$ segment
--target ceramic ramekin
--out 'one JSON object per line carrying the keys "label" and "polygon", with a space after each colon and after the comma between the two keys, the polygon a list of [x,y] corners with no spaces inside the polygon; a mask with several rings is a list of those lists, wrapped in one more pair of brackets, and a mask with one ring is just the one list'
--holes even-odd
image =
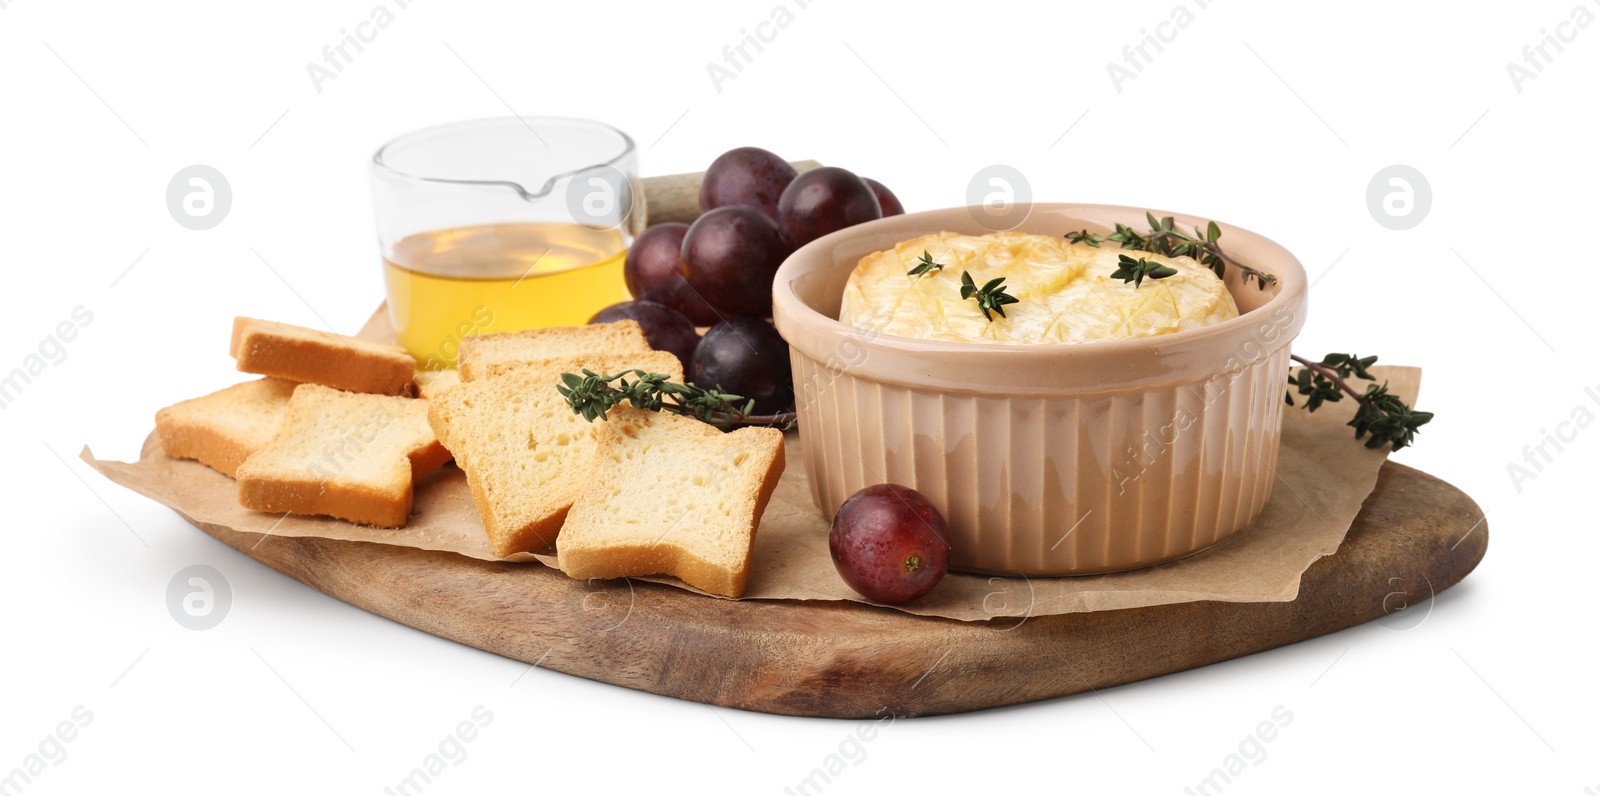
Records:
{"label": "ceramic ramekin", "polygon": [[[914,487],[942,511],[951,531],[951,567],[976,572],[1054,576],[1119,571],[1172,560],[1216,544],[1258,515],[1273,488],[1291,342],[1305,322],[1307,284],[1303,269],[1291,252],[1261,236],[1223,223],[1221,243],[1230,256],[1278,277],[1265,292],[1230,268],[1226,282],[1242,314],[1223,323],[1152,338],[1033,346],[928,341],[863,331],[837,320],[846,279],[862,256],[935,231],[986,234],[982,210],[955,208],[886,218],[830,234],[799,249],[778,269],[774,289],[774,321],[791,348],[804,462],[816,505],[830,518],[847,497],[865,486],[888,482]],[[1080,228],[1107,234],[1118,221],[1142,229],[1145,209],[1102,205],[1037,204],[1017,230],[1055,236]],[[1207,219],[1159,211],[1189,230]]]}

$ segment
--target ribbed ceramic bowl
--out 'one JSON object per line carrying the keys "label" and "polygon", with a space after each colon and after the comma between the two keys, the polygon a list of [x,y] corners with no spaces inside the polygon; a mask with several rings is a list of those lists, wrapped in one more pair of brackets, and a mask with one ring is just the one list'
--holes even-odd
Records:
{"label": "ribbed ceramic bowl", "polygon": [[[951,567],[976,572],[1066,575],[1119,571],[1168,561],[1214,545],[1258,515],[1273,488],[1290,344],[1305,322],[1307,280],[1299,261],[1283,247],[1255,233],[1222,223],[1222,244],[1228,255],[1278,277],[1265,292],[1230,268],[1226,282],[1242,314],[1223,323],[1152,338],[1033,346],[928,341],[864,331],[837,320],[846,279],[862,257],[916,236],[943,231],[985,235],[982,211],[956,208],[886,218],[833,233],[798,249],[776,273],[773,320],[791,348],[804,461],[816,505],[830,518],[846,498],[865,486],[888,482],[914,487],[941,510],[951,529]],[[1018,231],[1056,236],[1079,228],[1106,234],[1119,221],[1142,229],[1145,209],[1103,205],[1037,204]],[[1189,230],[1207,219],[1159,211]]]}

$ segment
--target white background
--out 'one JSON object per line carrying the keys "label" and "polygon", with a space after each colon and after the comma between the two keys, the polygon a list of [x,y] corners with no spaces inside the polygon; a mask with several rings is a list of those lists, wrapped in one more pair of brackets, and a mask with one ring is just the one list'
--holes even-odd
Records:
{"label": "white background", "polygon": [[[637,787],[656,792],[783,793],[834,752],[854,725],[711,708],[572,678],[452,644],[351,608],[246,559],[157,505],[102,480],[75,458],[86,442],[102,457],[133,459],[158,407],[235,382],[224,340],[236,313],[354,331],[382,298],[365,163],[387,137],[434,123],[514,112],[599,118],[637,137],[646,175],[698,170],[725,148],[748,144],[851,168],[889,183],[912,211],[964,204],[970,176],[992,162],[1020,168],[1038,200],[1118,203],[1180,210],[1240,224],[1284,242],[1317,280],[1298,352],[1352,351],[1427,368],[1420,406],[1438,417],[1398,460],[1460,485],[1484,507],[1493,536],[1486,562],[1404,633],[1376,623],[1223,665],[1047,703],[893,724],[826,791],[884,794],[932,774],[943,792],[981,792],[1023,781],[1057,792],[1181,793],[1198,782],[1281,704],[1294,719],[1226,792],[1600,792],[1594,634],[1595,484],[1600,428],[1585,428],[1534,477],[1515,484],[1506,469],[1582,406],[1600,416],[1593,336],[1600,26],[1560,28],[1574,39],[1518,91],[1505,67],[1590,0],[1486,4],[1296,4],[1223,0],[1208,7],[1119,92],[1106,70],[1180,1],[875,5],[817,0],[718,92],[706,68],[772,12],[777,0],[707,4],[416,2],[318,93],[305,70],[380,0],[261,3],[0,1],[1,372],[17,366],[80,304],[94,315],[66,352],[0,413],[4,435],[0,775],[16,766],[80,704],[94,718],[25,792],[384,792],[482,704],[494,720],[427,793]],[[173,223],[163,197],[172,174],[195,162],[217,167],[233,185],[233,209],[218,228],[196,233]],[[1415,229],[1396,233],[1373,221],[1364,194],[1373,174],[1395,162],[1419,168],[1432,186],[1432,210]],[[233,586],[232,613],[207,632],[179,627],[164,604],[168,580],[192,563],[217,567]]]}

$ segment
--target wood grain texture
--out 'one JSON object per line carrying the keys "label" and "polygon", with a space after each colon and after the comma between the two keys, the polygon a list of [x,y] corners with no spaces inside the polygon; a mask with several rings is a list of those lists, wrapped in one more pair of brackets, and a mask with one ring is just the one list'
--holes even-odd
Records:
{"label": "wood grain texture", "polygon": [[485,562],[450,554],[354,542],[261,536],[195,524],[241,552],[340,600],[420,630],[544,668],[645,691],[718,705],[775,713],[839,718],[944,714],[1045,699],[1182,671],[1301,641],[1382,617],[1398,603],[1389,596],[1404,587],[1412,603],[1453,586],[1474,569],[1487,549],[1488,529],[1475,502],[1449,484],[1407,467],[1389,463],[1337,554],[1316,562],[1304,576],[1298,599],[1287,603],[1197,603],[975,623],[919,617],[851,602],[722,601],[655,584],[624,581],[576,581],[546,567]]}
{"label": "wood grain texture", "polygon": [[[689,173],[646,177],[642,179],[645,197],[647,223],[651,225],[672,222],[692,224],[700,215],[699,192],[704,172]],[[790,161],[797,172],[803,172],[821,166],[818,162],[811,160]]]}

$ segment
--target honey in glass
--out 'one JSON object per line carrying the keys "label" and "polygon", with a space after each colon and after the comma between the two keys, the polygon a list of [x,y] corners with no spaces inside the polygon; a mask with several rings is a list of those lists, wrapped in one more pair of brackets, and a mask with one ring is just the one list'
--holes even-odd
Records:
{"label": "honey in glass", "polygon": [[584,324],[600,309],[629,298],[622,271],[626,250],[645,223],[643,202],[637,188],[637,150],[628,135],[601,123],[576,119],[511,117],[451,123],[406,134],[384,145],[374,154],[371,171],[375,212],[390,319],[400,342],[425,369],[454,368],[461,341],[472,335]]}
{"label": "honey in glass", "polygon": [[472,334],[553,326],[583,325],[597,310],[629,298],[622,273],[627,243],[618,229],[593,229],[572,223],[506,223],[447,229],[408,236],[395,243],[383,263],[390,315],[400,342],[428,369],[452,368],[460,341]]}

